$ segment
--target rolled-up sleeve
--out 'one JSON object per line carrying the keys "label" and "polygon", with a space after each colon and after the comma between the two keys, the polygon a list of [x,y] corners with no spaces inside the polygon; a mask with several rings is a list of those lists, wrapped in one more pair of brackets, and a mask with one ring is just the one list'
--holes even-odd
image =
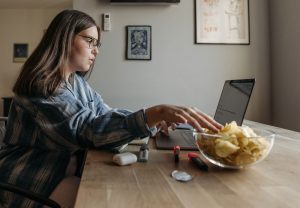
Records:
{"label": "rolled-up sleeve", "polygon": [[[69,144],[73,146],[88,147],[112,147],[121,145],[130,141],[138,137],[142,138],[151,135],[154,130],[149,128],[146,123],[144,109],[135,112],[131,112],[127,110],[117,109],[113,109],[104,103],[100,96],[92,98],[93,104],[89,103],[85,103],[79,100],[69,91],[66,90],[56,96],[52,96],[46,99],[37,99],[32,102],[35,110],[35,114],[34,118],[41,130],[42,134],[46,134],[48,138],[61,145],[65,146]],[[96,106],[96,110],[91,109],[90,105]]]}

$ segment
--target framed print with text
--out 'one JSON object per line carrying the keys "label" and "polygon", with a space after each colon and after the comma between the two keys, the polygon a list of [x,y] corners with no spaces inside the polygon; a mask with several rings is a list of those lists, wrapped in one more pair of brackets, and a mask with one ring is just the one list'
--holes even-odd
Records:
{"label": "framed print with text", "polygon": [[198,44],[250,44],[249,11],[249,0],[195,0],[195,43]]}
{"label": "framed print with text", "polygon": [[131,60],[151,60],[151,52],[152,54],[151,47],[151,26],[147,25],[144,26],[140,25],[129,25],[131,26],[127,26],[127,40],[126,55],[126,59]]}

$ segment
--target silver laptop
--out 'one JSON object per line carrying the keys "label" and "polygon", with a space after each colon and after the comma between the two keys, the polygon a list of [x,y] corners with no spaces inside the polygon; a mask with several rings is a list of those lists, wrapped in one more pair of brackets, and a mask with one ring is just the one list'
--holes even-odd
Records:
{"label": "silver laptop", "polygon": [[[242,125],[243,121],[248,105],[255,83],[255,79],[240,79],[236,80],[226,80],[224,84],[214,117],[215,120],[224,125],[232,121],[236,121],[238,125]],[[161,133],[158,133],[155,140],[157,149],[173,149],[174,145],[179,145],[181,149],[186,150],[197,150],[194,140],[193,136],[192,127],[188,125],[182,124],[177,127],[174,131],[171,131],[169,137]]]}

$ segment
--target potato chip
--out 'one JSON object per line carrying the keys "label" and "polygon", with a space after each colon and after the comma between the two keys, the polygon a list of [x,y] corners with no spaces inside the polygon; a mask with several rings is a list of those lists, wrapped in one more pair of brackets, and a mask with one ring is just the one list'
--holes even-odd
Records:
{"label": "potato chip", "polygon": [[239,147],[227,140],[221,139],[216,139],[216,143],[215,148],[216,155],[218,155],[220,157],[225,158],[234,153],[239,149]]}
{"label": "potato chip", "polygon": [[204,153],[215,160],[228,165],[232,165],[237,166],[250,164],[255,162],[267,154],[270,144],[266,139],[262,137],[257,135],[250,127],[244,127],[238,126],[234,121],[226,125],[218,134],[222,137],[211,138],[203,140],[197,139],[197,143],[198,145]]}

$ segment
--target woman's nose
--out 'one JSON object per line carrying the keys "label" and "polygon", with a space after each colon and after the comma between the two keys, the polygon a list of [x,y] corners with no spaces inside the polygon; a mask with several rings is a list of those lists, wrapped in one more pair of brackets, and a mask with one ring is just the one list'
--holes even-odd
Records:
{"label": "woman's nose", "polygon": [[97,55],[99,52],[99,48],[98,47],[94,47],[92,51],[93,54]]}

